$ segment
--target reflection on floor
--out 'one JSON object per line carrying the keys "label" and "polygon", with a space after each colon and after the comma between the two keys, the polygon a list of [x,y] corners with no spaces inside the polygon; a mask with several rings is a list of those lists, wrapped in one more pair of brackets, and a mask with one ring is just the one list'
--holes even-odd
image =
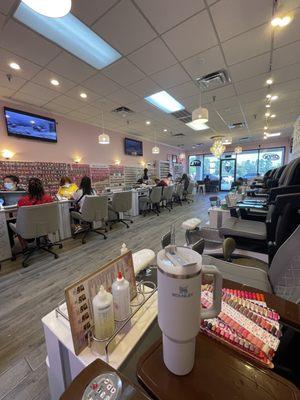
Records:
{"label": "reflection on floor", "polygon": [[181,228],[181,223],[187,218],[198,217],[204,222],[208,220],[207,211],[209,204],[209,196],[197,195],[193,203],[175,207],[170,214],[166,209],[159,216],[153,215],[136,218],[133,225],[128,230],[123,226],[117,226],[109,233],[106,241],[97,235],[91,235],[85,245],[81,245],[80,239],[64,241],[64,249],[60,251],[60,256],[57,261],[47,255],[37,256],[28,268],[22,269],[20,261],[3,263],[0,278],[0,387],[0,400],[50,400],[45,362],[46,354],[41,319],[44,315],[53,309],[64,296],[64,288],[82,276],[96,269],[109,260],[119,255],[120,249],[123,242],[134,251],[144,248],[150,248],[157,252],[160,248],[160,236],[167,231],[172,223],[176,225],[178,243],[184,243],[184,232]]}

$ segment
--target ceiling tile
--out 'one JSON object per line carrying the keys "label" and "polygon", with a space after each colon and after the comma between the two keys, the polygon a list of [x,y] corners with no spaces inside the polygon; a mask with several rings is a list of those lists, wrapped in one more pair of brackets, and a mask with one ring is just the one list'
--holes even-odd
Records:
{"label": "ceiling tile", "polygon": [[16,2],[15,0],[1,0],[0,5],[0,12],[6,15],[8,15],[10,11]]}
{"label": "ceiling tile", "polygon": [[17,90],[26,83],[26,80],[17,76],[13,75],[10,81],[8,80],[7,75],[7,74],[1,71],[0,72],[0,86],[5,87],[9,89],[11,89],[15,91]]}
{"label": "ceiling tile", "polygon": [[231,65],[242,61],[269,51],[271,46],[271,31],[270,24],[266,24],[231,39],[222,44],[226,59],[228,64]]}
{"label": "ceiling tile", "polygon": [[0,47],[4,48],[36,63],[36,64],[44,66],[60,52],[60,48],[43,38],[38,34],[11,19],[10,19],[1,33],[0,40]]}
{"label": "ceiling tile", "polygon": [[92,105],[87,105],[85,106],[80,108],[80,112],[83,114],[87,114],[85,115],[92,117],[96,116],[100,116],[100,114],[101,110],[99,108],[91,106]]}
{"label": "ceiling tile", "polygon": [[[4,72],[12,74],[12,73],[17,76],[26,79],[30,79],[41,70],[41,67],[29,61],[28,61],[21,57],[13,54],[4,49],[0,49],[0,70],[4,71]],[[12,70],[8,65],[13,62],[18,63],[22,69],[18,70]]]}
{"label": "ceiling tile", "polygon": [[56,103],[53,103],[52,101],[48,103],[43,107],[54,112],[59,112],[57,113],[65,114],[71,111],[72,109],[73,108],[66,107]]}
{"label": "ceiling tile", "polygon": [[92,75],[95,74],[96,70],[77,58],[66,52],[63,52],[59,55],[47,65],[47,68],[52,71],[62,75],[71,80],[75,82],[79,83],[88,78]]}
{"label": "ceiling tile", "polygon": [[128,87],[129,90],[133,92],[137,95],[143,97],[145,97],[155,93],[161,91],[161,89],[154,81],[149,78],[145,78],[129,86]]}
{"label": "ceiling tile", "polygon": [[115,92],[109,95],[108,98],[113,101],[117,102],[123,105],[126,105],[134,102],[138,100],[138,97],[134,94],[125,89],[121,89],[121,90]]}
{"label": "ceiling tile", "polygon": [[10,89],[6,87],[4,87],[0,85],[0,98],[8,97],[12,95],[13,95],[13,93],[17,90],[13,89]]}
{"label": "ceiling tile", "polygon": [[242,94],[251,91],[259,89],[265,86],[265,83],[268,78],[269,74],[265,73],[240,82],[234,84],[238,94]]}
{"label": "ceiling tile", "polygon": [[45,102],[45,100],[39,99],[30,95],[28,95],[24,93],[19,92],[12,96],[12,100],[13,99],[26,103],[37,106],[42,106]]}
{"label": "ceiling tile", "polygon": [[153,108],[146,100],[142,99],[141,99],[136,102],[131,104],[130,107],[130,109],[134,111],[135,113],[139,113],[144,111],[148,111],[152,109]]}
{"label": "ceiling tile", "polygon": [[200,93],[198,86],[192,81],[188,81],[190,82],[187,82],[172,88],[168,90],[169,95],[170,94],[178,100],[179,99],[184,98],[195,95],[199,94],[199,91]]}
{"label": "ceiling tile", "polygon": [[[179,60],[182,60],[216,45],[217,43],[217,39],[211,23],[207,12],[203,11],[174,28],[162,36],[164,40]],[[203,38],[203,40],[199,40],[199,38]]]}
{"label": "ceiling tile", "polygon": [[64,95],[62,95],[54,99],[53,103],[67,107],[73,110],[78,109],[82,107],[82,102],[79,100],[74,99]]}
{"label": "ceiling tile", "polygon": [[[73,82],[58,74],[46,69],[42,69],[32,80],[32,81],[42,86],[49,88],[56,91],[65,93],[65,92],[69,90],[77,84]],[[54,79],[58,80],[60,84],[57,86],[52,85],[50,81],[52,81],[50,80]]]}
{"label": "ceiling tile", "polygon": [[136,3],[152,24],[159,33],[162,33],[176,25],[200,11],[205,8],[203,0],[184,0],[186,1],[178,0],[150,0],[136,0]]}
{"label": "ceiling tile", "polygon": [[300,41],[287,45],[275,50],[273,54],[273,68],[279,68],[295,63],[300,63]]}
{"label": "ceiling tile", "polygon": [[157,38],[132,54],[128,58],[135,64],[143,71],[148,75],[149,75],[164,69],[172,65],[176,64],[176,59],[171,53],[161,39]]}
{"label": "ceiling tile", "polygon": [[213,72],[217,71],[217,70],[225,68],[224,60],[219,46],[217,46],[194,56],[186,60],[182,63],[184,67],[187,71],[194,79]]}
{"label": "ceiling tile", "polygon": [[2,14],[0,12],[0,29],[2,29],[2,27],[3,27],[6,20],[6,17]]}
{"label": "ceiling tile", "polygon": [[71,117],[75,119],[76,120],[87,120],[89,118],[88,115],[84,114],[79,111],[72,111],[65,115],[68,117]]}
{"label": "ceiling tile", "polygon": [[135,50],[154,38],[156,35],[155,31],[154,31],[142,15],[132,3],[128,0],[123,0],[109,11],[92,26],[93,30],[120,52],[125,55]]}
{"label": "ceiling tile", "polygon": [[44,100],[44,102],[52,101],[55,97],[60,96],[58,92],[44,87],[36,84],[32,82],[27,82],[20,90],[21,92],[27,95],[29,95],[36,98]]}
{"label": "ceiling tile", "polygon": [[[72,89],[65,93],[68,96],[79,100],[83,103],[91,103],[95,101],[99,98],[99,95],[82,86],[75,86],[77,87],[73,87]],[[87,96],[87,98],[81,98],[80,95],[81,93],[85,93]]]}
{"label": "ceiling tile", "polygon": [[222,42],[234,36],[267,22],[271,19],[273,5],[271,0],[253,0],[249,1],[233,0],[221,0],[210,8],[215,25],[221,41]]}
{"label": "ceiling tile", "polygon": [[142,72],[134,65],[129,61],[127,59],[123,58],[103,70],[103,74],[110,78],[121,85],[126,86],[144,78],[145,74]]}
{"label": "ceiling tile", "polygon": [[[293,19],[291,23],[286,27],[282,29],[274,29],[274,48],[277,48],[296,41],[300,39],[300,28],[299,30],[300,22],[300,8],[298,8],[293,14]],[[300,3],[297,4],[300,5]]]}
{"label": "ceiling tile", "polygon": [[285,82],[285,81],[294,79],[300,77],[300,64],[294,64],[278,69],[272,71],[272,77],[274,80],[275,85],[278,83]]}
{"label": "ceiling tile", "polygon": [[120,105],[116,102],[111,101],[110,99],[104,98],[103,99],[99,99],[91,104],[96,107],[97,107],[101,110],[106,112],[107,111],[111,111],[119,106]]}
{"label": "ceiling tile", "polygon": [[152,79],[159,84],[162,88],[166,89],[180,84],[186,82],[190,80],[189,76],[179,64],[176,64],[162,71],[156,73],[151,76]]}
{"label": "ceiling tile", "polygon": [[240,63],[230,66],[229,69],[230,75],[233,82],[237,82],[242,80],[247,79],[260,74],[265,73],[269,70],[270,52],[265,54],[261,55]]}
{"label": "ceiling tile", "polygon": [[117,83],[116,83],[102,74],[103,73],[98,73],[90,78],[83,82],[84,87],[86,87],[91,90],[100,95],[104,96],[109,94],[121,88],[120,87]]}
{"label": "ceiling tile", "polygon": [[72,8],[72,14],[74,15],[87,25],[91,25],[94,22],[101,16],[110,8],[114,6],[119,0],[88,0],[88,7],[86,0],[77,0],[73,1]]}
{"label": "ceiling tile", "polygon": [[233,86],[234,85],[226,85],[226,86],[216,89],[205,92],[202,94],[202,98],[204,103],[209,102],[209,103],[213,101],[213,97],[215,96],[215,100],[217,101],[225,98],[235,96],[235,92]]}

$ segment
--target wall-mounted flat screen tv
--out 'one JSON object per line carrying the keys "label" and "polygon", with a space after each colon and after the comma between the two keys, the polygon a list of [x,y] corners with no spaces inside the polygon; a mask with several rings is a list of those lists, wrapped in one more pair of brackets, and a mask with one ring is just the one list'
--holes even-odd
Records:
{"label": "wall-mounted flat screen tv", "polygon": [[53,119],[29,113],[5,107],[4,108],[4,115],[6,123],[7,131],[8,135],[16,137],[51,142],[57,142],[56,121]]}
{"label": "wall-mounted flat screen tv", "polygon": [[125,138],[125,153],[126,155],[139,156],[143,156],[143,145],[142,141],[140,141],[128,138]]}

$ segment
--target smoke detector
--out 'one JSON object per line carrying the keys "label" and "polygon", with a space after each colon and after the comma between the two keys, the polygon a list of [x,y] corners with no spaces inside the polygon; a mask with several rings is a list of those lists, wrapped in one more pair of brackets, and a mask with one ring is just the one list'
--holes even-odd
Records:
{"label": "smoke detector", "polygon": [[227,71],[223,69],[224,70],[219,70],[201,77],[197,78],[196,80],[201,88],[204,90],[210,90],[218,88],[226,85],[230,83],[231,82]]}

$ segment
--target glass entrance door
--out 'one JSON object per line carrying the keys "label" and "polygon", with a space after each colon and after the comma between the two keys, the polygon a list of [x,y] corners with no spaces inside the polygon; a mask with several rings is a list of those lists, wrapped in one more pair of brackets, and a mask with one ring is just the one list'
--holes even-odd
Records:
{"label": "glass entrance door", "polygon": [[236,159],[223,159],[222,161],[221,159],[220,172],[220,190],[222,190],[227,191],[231,189],[231,186],[235,179],[236,161]]}

